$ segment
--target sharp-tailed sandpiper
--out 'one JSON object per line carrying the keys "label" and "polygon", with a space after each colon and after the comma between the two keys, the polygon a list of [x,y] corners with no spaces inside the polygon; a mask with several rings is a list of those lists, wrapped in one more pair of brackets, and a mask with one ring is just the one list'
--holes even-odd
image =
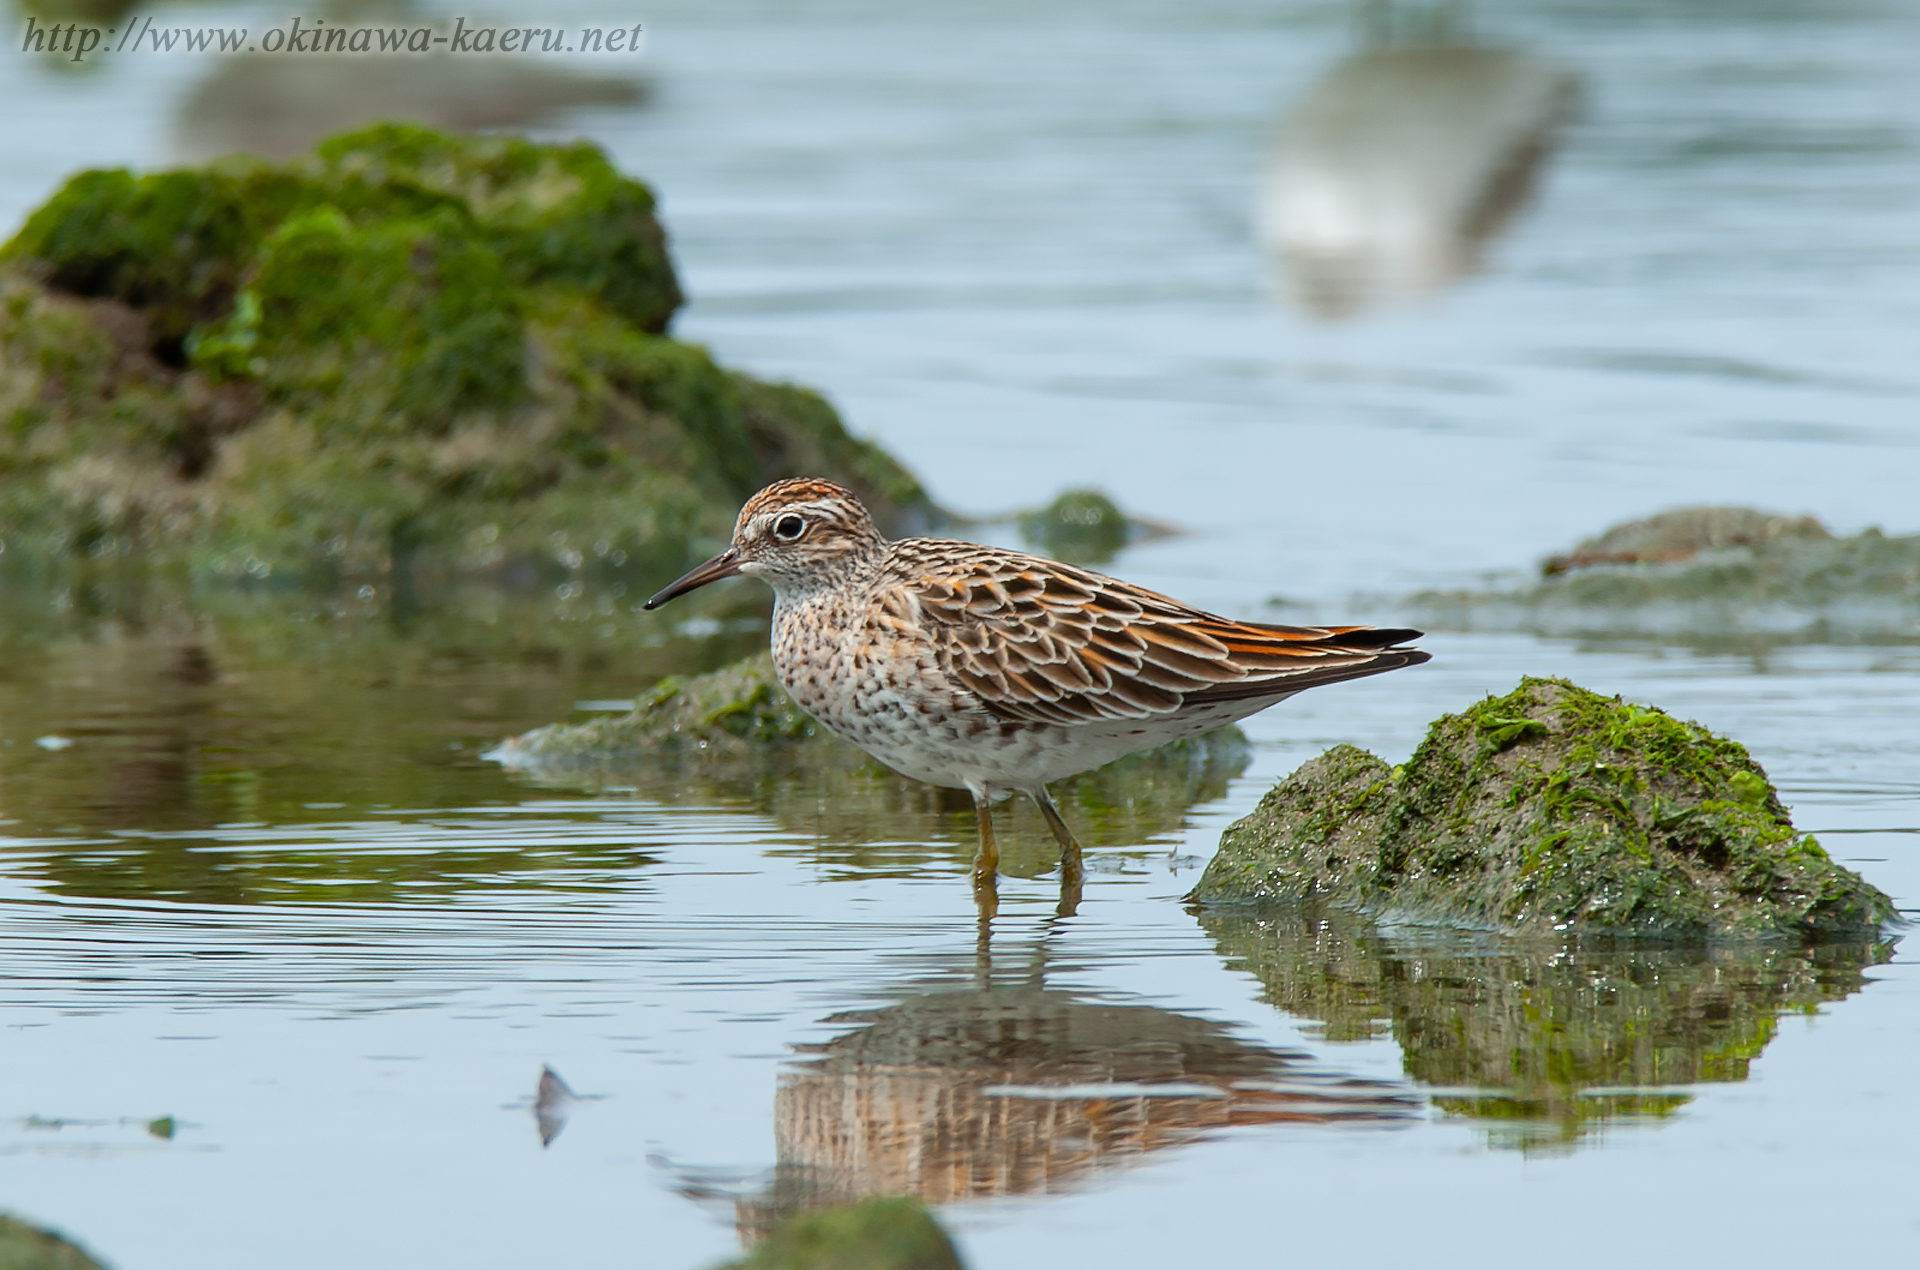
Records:
{"label": "sharp-tailed sandpiper", "polygon": [[1031,796],[1062,848],[1063,907],[1070,912],[1081,882],[1081,850],[1048,794],[1047,784],[1147,748],[1217,729],[1306,689],[1426,662],[1430,654],[1400,646],[1421,632],[1363,626],[1295,627],[1231,621],[1093,571],[1010,550],[940,539],[885,540],[852,492],[824,480],[801,478],[772,483],[744,505],[728,548],[647,600],[648,611],[715,580],[742,574],[765,580],[775,591],[771,649],[779,678],[803,710],[892,769],[925,782],[971,792],[977,811],[976,887],[991,897],[999,861],[989,804],[1015,791]]}

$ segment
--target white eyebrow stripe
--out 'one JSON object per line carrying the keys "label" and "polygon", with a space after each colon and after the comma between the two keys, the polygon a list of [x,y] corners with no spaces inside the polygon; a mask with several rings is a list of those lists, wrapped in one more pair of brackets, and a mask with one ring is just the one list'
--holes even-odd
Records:
{"label": "white eyebrow stripe", "polygon": [[821,520],[839,524],[849,523],[846,518],[835,513],[833,504],[822,502],[814,502],[802,504],[793,504],[773,509],[763,514],[771,522],[776,522],[782,517],[792,514],[811,515]]}

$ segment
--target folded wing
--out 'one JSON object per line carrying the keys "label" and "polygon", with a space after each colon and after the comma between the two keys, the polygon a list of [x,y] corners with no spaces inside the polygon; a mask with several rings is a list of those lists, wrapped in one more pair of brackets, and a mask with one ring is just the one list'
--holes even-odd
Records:
{"label": "folded wing", "polygon": [[989,711],[1007,720],[1069,724],[1166,716],[1195,704],[1280,697],[1315,686],[1371,675],[1430,660],[1428,653],[1395,646],[1419,636],[1419,631],[1368,627],[1292,627],[1230,621],[1183,605],[1164,596],[1099,574],[1017,553],[981,553],[959,566],[948,552],[931,551],[918,558],[906,542],[894,544],[897,583],[884,604],[891,616],[932,634],[940,668],[979,697]]}

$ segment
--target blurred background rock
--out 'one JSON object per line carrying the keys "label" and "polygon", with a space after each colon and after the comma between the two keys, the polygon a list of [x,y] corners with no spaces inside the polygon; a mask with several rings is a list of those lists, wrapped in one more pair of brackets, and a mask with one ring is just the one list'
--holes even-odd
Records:
{"label": "blurred background rock", "polygon": [[[224,58],[196,84],[176,109],[170,153],[175,162],[200,162],[234,152],[284,160],[308,151],[327,137],[375,122],[402,122],[455,131],[520,130],[552,122],[567,112],[587,107],[630,108],[644,104],[651,88],[637,69],[623,74],[595,73],[548,58],[500,53],[452,53],[443,49],[423,54],[242,54]],[[442,35],[452,30],[449,19],[400,0],[334,0],[316,8],[315,15],[332,27],[434,26]],[[563,20],[528,12],[507,17],[564,29]],[[466,24],[488,25],[486,15],[475,15]]]}

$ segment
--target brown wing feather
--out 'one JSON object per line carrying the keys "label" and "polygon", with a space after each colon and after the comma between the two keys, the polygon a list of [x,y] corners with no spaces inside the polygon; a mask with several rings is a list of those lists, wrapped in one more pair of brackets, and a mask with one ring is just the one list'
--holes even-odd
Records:
{"label": "brown wing feather", "polygon": [[1424,662],[1428,653],[1392,646],[1419,635],[1417,631],[1363,627],[1296,627],[1237,622],[1195,610],[1157,593],[1095,573],[1018,553],[979,549],[957,562],[950,544],[912,539],[894,544],[890,570],[894,607],[914,610],[915,623],[933,639],[938,665],[1003,719],[1068,724],[1169,715],[1189,705],[1271,697]]}

